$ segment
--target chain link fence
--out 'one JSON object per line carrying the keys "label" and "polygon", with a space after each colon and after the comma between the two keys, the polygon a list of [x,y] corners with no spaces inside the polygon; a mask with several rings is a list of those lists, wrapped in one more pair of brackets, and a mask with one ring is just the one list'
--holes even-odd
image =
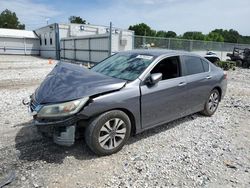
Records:
{"label": "chain link fence", "polygon": [[136,36],[135,34],[134,39],[134,49],[147,48],[159,48],[163,49],[180,50],[195,52],[201,55],[205,55],[207,51],[213,51],[217,52],[217,55],[222,59],[227,59],[226,54],[233,51],[234,47],[243,48],[250,48],[250,44],[242,44],[232,43],[218,42],[208,41],[188,40],[184,39],[168,38],[155,37],[141,36]]}

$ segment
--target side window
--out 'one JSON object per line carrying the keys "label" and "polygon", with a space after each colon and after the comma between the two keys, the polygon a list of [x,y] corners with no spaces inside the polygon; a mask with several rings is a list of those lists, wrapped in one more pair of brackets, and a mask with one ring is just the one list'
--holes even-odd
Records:
{"label": "side window", "polygon": [[181,76],[180,61],[178,56],[174,56],[176,57],[169,57],[162,60],[155,66],[151,72],[151,74],[156,73],[162,73],[162,80],[170,79],[172,78],[176,78]]}
{"label": "side window", "polygon": [[53,45],[52,34],[51,32],[49,36],[50,36],[50,45]]}
{"label": "side window", "polygon": [[202,59],[203,69],[204,67],[205,72],[208,72],[209,70],[209,63],[206,61]]}
{"label": "side window", "polygon": [[186,74],[189,75],[196,74],[204,72],[204,70],[202,62],[200,58],[199,57],[191,56],[183,56],[184,61],[186,66],[187,72]]}
{"label": "side window", "polygon": [[40,45],[42,45],[42,40],[41,35],[39,35]]}
{"label": "side window", "polygon": [[44,45],[47,45],[47,41],[46,34],[44,34]]}

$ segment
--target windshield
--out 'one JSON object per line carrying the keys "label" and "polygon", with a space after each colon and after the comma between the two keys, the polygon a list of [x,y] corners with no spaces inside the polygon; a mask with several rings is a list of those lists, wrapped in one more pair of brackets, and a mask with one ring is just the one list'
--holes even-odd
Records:
{"label": "windshield", "polygon": [[118,53],[106,59],[95,66],[90,70],[112,77],[130,81],[134,80],[139,77],[139,76],[149,65],[155,58],[154,56],[135,53]]}

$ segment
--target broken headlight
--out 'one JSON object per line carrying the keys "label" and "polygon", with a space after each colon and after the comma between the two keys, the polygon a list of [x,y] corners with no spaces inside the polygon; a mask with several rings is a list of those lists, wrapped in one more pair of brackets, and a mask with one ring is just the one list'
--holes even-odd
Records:
{"label": "broken headlight", "polygon": [[67,116],[72,115],[76,113],[85,105],[89,98],[87,97],[80,99],[63,103],[48,105],[43,106],[39,111],[37,115],[37,117],[42,117],[40,118],[49,117],[54,117]]}

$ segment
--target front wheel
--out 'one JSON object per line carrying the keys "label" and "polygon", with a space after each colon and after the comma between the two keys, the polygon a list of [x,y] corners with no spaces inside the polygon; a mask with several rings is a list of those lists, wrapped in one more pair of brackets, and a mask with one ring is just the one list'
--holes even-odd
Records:
{"label": "front wheel", "polygon": [[214,114],[218,107],[220,100],[220,94],[218,90],[216,89],[215,89],[211,91],[208,99],[205,104],[204,109],[205,110],[201,111],[202,114],[206,116],[212,116]]}
{"label": "front wheel", "polygon": [[117,152],[122,149],[122,148],[126,142],[130,135],[131,129],[131,123],[129,118],[124,112],[117,110],[113,110],[108,112],[104,113],[93,119],[92,120],[88,126],[85,131],[85,139],[86,143],[92,151],[98,155],[109,155]]}

